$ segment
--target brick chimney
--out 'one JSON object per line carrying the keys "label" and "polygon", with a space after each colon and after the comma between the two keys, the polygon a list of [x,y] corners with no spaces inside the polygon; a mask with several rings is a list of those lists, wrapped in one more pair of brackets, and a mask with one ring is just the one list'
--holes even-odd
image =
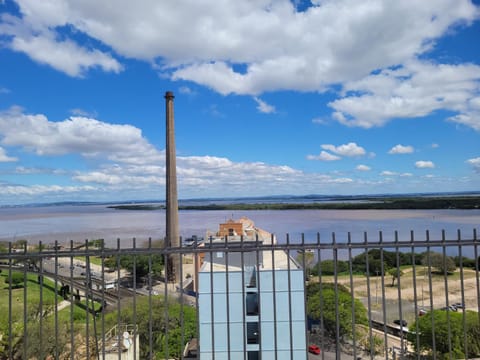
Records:
{"label": "brick chimney", "polygon": [[[173,102],[174,96],[172,91],[165,92],[166,106],[166,241],[165,246],[168,248],[180,246],[178,219],[178,201],[177,188],[176,165],[175,135],[174,126],[174,106]],[[179,279],[180,271],[179,269],[180,263],[179,255],[171,255],[167,256],[166,273],[166,277],[169,282],[182,281]]]}

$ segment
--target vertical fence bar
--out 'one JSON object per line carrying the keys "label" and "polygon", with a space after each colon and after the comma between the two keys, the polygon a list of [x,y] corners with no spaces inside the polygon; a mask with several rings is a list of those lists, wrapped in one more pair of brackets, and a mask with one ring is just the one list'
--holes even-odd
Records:
{"label": "vertical fence bar", "polygon": [[23,295],[23,326],[24,324],[23,333],[23,353],[24,359],[27,359],[28,340],[28,310],[27,306],[28,302],[27,301],[28,297],[27,292],[28,294],[27,287],[27,261],[26,263],[25,258],[27,251],[27,244],[25,241],[23,248],[23,252],[24,256],[23,261],[23,290],[24,288]]}
{"label": "vertical fence bar", "polygon": [[[384,347],[388,348],[387,324],[387,319],[386,314],[387,310],[386,305],[385,280],[384,250],[383,239],[383,232],[379,230],[379,236],[380,258],[380,265],[381,287],[381,292],[382,312],[383,316],[382,317],[384,336]],[[377,279],[376,281],[378,285],[378,270],[376,270]],[[399,303],[401,300],[399,298]],[[378,299],[377,302],[378,304]],[[387,350],[386,353],[387,355]]]}
{"label": "vertical fence bar", "polygon": [[463,339],[463,343],[465,358],[468,359],[468,348],[467,337],[466,318],[465,301],[464,276],[463,259],[463,255],[461,243],[461,235],[460,230],[457,230],[458,253],[459,259],[460,281],[461,300],[462,308],[461,306],[462,314],[462,321],[463,335],[464,335]]}
{"label": "vertical fence bar", "polygon": [[[147,277],[148,297],[148,304],[149,302],[148,312],[149,320],[148,318],[149,334],[149,341],[150,357],[155,357],[155,354],[153,352],[153,329],[152,306],[152,294],[153,290],[152,277],[152,240],[150,237],[148,240],[148,273]],[[169,324],[168,317],[168,282],[169,276],[166,274],[164,282],[165,297],[164,298],[164,324],[165,322],[164,330],[165,334],[164,335],[165,342],[164,343],[164,350],[165,358],[168,359],[168,328]]]}
{"label": "vertical fence bar", "polygon": [[[404,327],[403,322],[404,324],[403,307],[402,303],[401,278],[401,273],[400,250],[398,246],[398,231],[395,231],[394,233],[396,248],[395,246],[396,258],[396,264],[397,268],[396,269],[397,287],[398,303],[400,325],[400,344],[402,355],[403,356],[407,355],[405,350],[407,347],[405,338]],[[388,360],[388,355],[386,359]]]}
{"label": "vertical fence bar", "polygon": [[214,335],[215,337],[214,325],[215,321],[214,310],[215,310],[214,303],[214,281],[213,276],[214,278],[213,269],[214,271],[213,262],[213,239],[211,236],[209,240],[210,242],[210,253],[209,251],[210,259],[210,265],[209,263],[210,269],[210,297],[211,297],[210,301],[211,323],[211,342],[212,360],[215,360],[216,355],[215,346],[215,342]]}
{"label": "vertical fence bar", "polygon": [[433,295],[433,289],[431,271],[431,257],[430,255],[431,247],[429,243],[430,241],[430,234],[428,230],[426,231],[427,251],[427,266],[428,270],[429,290],[429,296],[430,311],[432,314],[431,318],[432,332],[432,343],[433,359],[437,358],[436,350],[435,327],[435,322],[433,314],[434,309],[433,298],[432,293]]}
{"label": "vertical fence bar", "polygon": [[[335,294],[334,298],[335,300],[335,319],[336,325],[335,329],[336,345],[337,343],[336,350],[336,358],[339,359],[341,358],[341,353],[339,343],[340,345],[340,317],[338,289],[338,276],[337,272],[338,258],[338,250],[336,246],[336,240],[335,233],[332,233],[332,244],[331,242],[332,248],[333,256],[334,286]],[[342,302],[342,306],[344,305]]]}
{"label": "vertical fence bar", "polygon": [[445,234],[445,230],[442,230],[442,253],[443,269],[444,285],[445,293],[446,311],[448,334],[448,343],[449,355],[450,359],[452,359],[452,344],[451,323],[449,298],[448,283],[448,278],[447,259],[445,242],[446,240]]}
{"label": "vertical fence bar", "polygon": [[[255,238],[256,260],[256,266],[257,270],[256,274],[257,294],[261,296],[261,277],[260,248],[260,244],[258,234],[256,234]],[[258,337],[259,353],[262,358],[263,345],[262,347],[262,337],[263,339],[261,328],[262,330],[262,310],[259,306],[258,317]],[[287,244],[289,242],[287,238]],[[290,330],[290,336],[292,333]],[[262,261],[263,263],[263,256]],[[290,318],[291,320],[291,315]]]}
{"label": "vertical fence bar", "polygon": [[[105,298],[105,260],[105,242],[103,238],[100,244],[101,268],[102,273],[101,275],[102,281],[101,302],[102,300],[101,307],[101,344],[102,344],[101,348],[101,352],[102,360],[105,360],[105,355],[106,357],[105,350],[105,307],[106,303]],[[100,358],[100,352],[98,352],[98,358]],[[119,286],[118,281],[120,279],[117,279],[117,286]]]}
{"label": "vertical fence bar", "polygon": [[[292,319],[291,296],[291,275],[290,271],[291,267],[290,260],[290,239],[288,235],[286,243],[287,247],[286,249],[287,253],[287,278],[288,286],[287,284],[288,294],[288,304],[289,304],[288,308],[289,330],[289,335],[290,342],[289,346],[290,352],[290,359],[293,360],[293,328]],[[260,287],[257,292],[261,293]],[[275,267],[272,271],[276,271]]]}
{"label": "vertical fence bar", "polygon": [[[325,334],[323,310],[324,306],[322,272],[322,255],[320,249],[320,235],[321,234],[317,233],[317,244],[318,272],[319,292],[318,297],[319,295],[319,302],[321,311],[320,318],[320,332],[321,330],[320,345],[323,350],[325,347],[325,343],[324,338]],[[323,351],[321,352],[322,360],[325,360],[325,352]]]}
{"label": "vertical fence bar", "polygon": [[245,287],[246,289],[245,274],[244,248],[244,238],[241,234],[240,241],[240,246],[241,250],[240,254],[241,262],[241,278],[242,284],[241,288],[242,294],[242,321],[243,339],[242,343],[243,349],[243,356],[244,360],[247,359],[247,352],[246,347],[247,347],[246,314],[247,314],[246,307],[246,294]]}
{"label": "vertical fence bar", "polygon": [[[373,335],[372,312],[371,297],[370,276],[369,253],[367,233],[365,231],[364,234],[365,256],[365,262],[367,281],[367,307],[369,327],[368,332],[369,336],[369,340],[370,350],[369,348],[370,358],[373,360],[374,356],[373,341]],[[375,300],[378,301],[378,299]]]}
{"label": "vertical fence bar", "polygon": [[224,240],[225,254],[225,264],[226,272],[225,270],[226,292],[226,309],[227,331],[227,350],[228,358],[231,359],[231,342],[230,338],[231,334],[230,327],[230,307],[229,276],[230,278],[229,271],[229,253],[228,236],[225,236]]}
{"label": "vertical fence bar", "polygon": [[184,319],[184,299],[185,301],[184,294],[183,280],[184,276],[183,274],[184,258],[184,253],[182,249],[183,245],[182,237],[180,237],[179,244],[181,251],[178,255],[179,261],[179,277],[178,286],[180,293],[180,324],[181,328],[180,347],[180,359],[183,359],[183,350],[185,343]]}
{"label": "vertical fence bar", "polygon": [[[199,306],[199,272],[200,266],[198,253],[199,252],[195,251],[194,256],[194,287],[195,295],[196,322],[197,344],[197,356],[199,356],[201,349],[200,345],[201,341],[200,336],[200,329]],[[198,248],[198,241],[199,240],[195,239],[194,244],[194,249],[197,250]],[[242,264],[242,275],[243,273],[243,262]],[[244,307],[242,307],[242,311],[244,312]]]}
{"label": "vertical fence bar", "polygon": [[[273,325],[274,335],[274,357],[278,359],[278,340],[277,335],[278,337],[277,324],[277,317],[276,312],[277,308],[276,293],[276,272],[274,271],[275,267],[275,259],[274,240],[273,233],[271,236],[271,254],[272,258],[271,265],[273,270],[272,273],[272,288],[273,294],[272,292],[273,304],[273,321],[274,327]],[[258,294],[257,295],[257,299],[259,299]]]}
{"label": "vertical fence bar", "polygon": [[478,252],[478,243],[477,232],[475,228],[473,230],[473,239],[475,243],[474,249],[476,268],[475,266],[476,278],[477,302],[477,311],[479,323],[480,321],[480,270],[480,258]]}
{"label": "vertical fence bar", "polygon": [[[90,258],[89,253],[88,240],[85,240],[84,245],[86,252],[86,258],[85,256],[86,264],[86,273],[85,296],[85,301],[86,325],[85,329],[86,337],[86,358],[90,360],[90,348],[89,344],[90,344],[89,338],[90,334],[89,330],[90,326],[89,322],[90,316],[90,303],[89,299],[92,293],[92,280],[93,282],[90,264]],[[70,265],[71,271],[71,275],[73,278],[73,266],[74,268],[73,261]]]}
{"label": "vertical fence bar", "polygon": [[352,245],[351,233],[349,231],[347,235],[348,252],[349,274],[350,287],[351,291],[351,298],[352,306],[351,304],[352,318],[352,335],[353,355],[353,359],[357,359],[357,355],[356,332],[356,323],[355,300],[355,292],[353,278],[353,272],[352,253],[352,249],[351,245]]}
{"label": "vertical fence bar", "polygon": [[136,237],[132,238],[133,262],[133,270],[132,272],[133,290],[134,288],[132,304],[133,309],[132,310],[133,332],[133,351],[135,355],[141,351],[137,347],[137,337],[139,337],[138,331],[137,320],[137,274],[136,270],[137,264],[137,259],[136,250],[137,250]]}
{"label": "vertical fence bar", "polygon": [[[69,279],[70,293],[70,345],[71,349],[70,354],[71,360],[74,360],[75,356],[74,337],[74,315],[75,297],[73,283],[73,275],[71,271]],[[70,240],[70,263],[73,264],[73,240]],[[55,270],[56,276],[58,276],[58,258],[57,256]]]}
{"label": "vertical fence bar", "polygon": [[12,316],[12,267],[13,263],[12,256],[12,244],[10,241],[8,244],[8,252],[9,258],[8,262],[9,266],[8,271],[8,281],[9,285],[8,286],[9,294],[8,303],[9,301],[8,308],[8,317],[9,321],[8,328],[8,349],[9,359],[13,359],[13,332],[12,323],[13,325]]}
{"label": "vertical fence bar", "polygon": [[[31,258],[30,262],[33,262],[33,266],[36,267],[36,261],[40,261],[39,273],[38,278],[38,283],[40,288],[39,297],[39,349],[40,355],[39,353],[41,359],[45,357],[44,351],[43,340],[43,325],[44,319],[43,302],[43,267],[41,255],[42,247],[42,243],[40,240],[38,246],[39,257]],[[36,270],[38,269],[33,269]]]}
{"label": "vertical fence bar", "polygon": [[[116,304],[117,315],[116,328],[116,340],[118,345],[120,345],[121,341],[120,334],[121,318],[120,291],[120,286],[117,286],[116,291],[116,295],[117,299]],[[117,279],[120,279],[121,269],[121,251],[120,238],[117,238],[116,253],[116,261],[117,275]],[[117,351],[118,359],[120,360],[121,359],[121,355],[120,346],[117,347]]]}
{"label": "vertical fence bar", "polygon": [[[419,318],[419,310],[417,302],[418,297],[417,292],[417,284],[416,255],[414,243],[414,232],[410,230],[411,257],[412,267],[412,274],[413,272],[412,278],[413,284],[414,300],[415,322],[415,327],[416,327],[415,331],[416,345],[417,343],[416,349],[418,349],[420,343],[419,330],[419,326],[418,322]],[[420,360],[420,351],[416,351],[417,360]],[[422,302],[423,300],[423,281],[422,283]],[[423,307],[422,310],[423,312]]]}
{"label": "vertical fence bar", "polygon": [[[55,257],[55,269],[54,274],[55,272],[54,281],[54,297],[55,295],[54,305],[55,309],[54,314],[54,330],[55,338],[57,342],[57,345],[58,345],[59,334],[58,323],[58,278],[56,275],[57,266],[56,268],[56,262],[58,258],[58,242],[56,239],[54,245]],[[59,346],[56,346],[55,347],[54,352],[55,359],[59,359]],[[62,286],[61,292],[65,301],[67,295],[65,292],[66,289]],[[43,259],[42,262],[43,264]]]}

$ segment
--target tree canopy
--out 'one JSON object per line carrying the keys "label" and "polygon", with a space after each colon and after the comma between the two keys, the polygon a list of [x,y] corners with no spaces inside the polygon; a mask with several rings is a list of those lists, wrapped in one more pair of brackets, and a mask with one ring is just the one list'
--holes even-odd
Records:
{"label": "tree canopy", "polygon": [[[123,309],[121,313],[121,322],[127,324],[134,323],[134,315],[138,326],[140,345],[140,359],[146,359],[151,357],[160,359],[175,358],[179,358],[186,342],[195,337],[196,337],[196,312],[193,307],[182,305],[172,300],[165,301],[163,297],[157,296],[150,299],[147,297],[141,297],[137,298],[136,307],[136,313],[133,312],[133,306],[127,304]],[[117,313],[112,311],[107,320],[113,324],[117,323]],[[151,326],[151,330],[153,349],[149,348],[150,340],[150,335],[149,330]],[[149,302],[151,299],[151,307]]]}
{"label": "tree canopy", "polygon": [[[355,324],[367,324],[367,312],[363,304],[357,299],[352,299],[352,296],[348,289],[341,285],[337,285],[337,292],[333,284],[324,284],[312,283],[307,286],[307,313],[309,317],[315,320],[323,321],[324,328],[325,332],[335,338],[336,332],[336,316],[337,310],[339,315],[339,322],[340,336],[344,336],[351,337],[353,332],[353,320],[355,320]],[[354,311],[352,314],[352,302]]]}
{"label": "tree canopy", "polygon": [[[433,352],[433,342],[435,339],[435,349],[438,356],[452,354],[454,358],[465,358],[478,357],[480,354],[480,324],[477,312],[469,311],[465,311],[466,339],[466,344],[464,340],[463,312],[454,312],[442,310],[434,310],[419,318],[418,321],[412,324],[409,329],[410,331],[407,336],[417,352],[426,351]],[[433,316],[434,332],[432,332],[432,318]],[[417,329],[418,324],[418,343],[416,333]],[[467,357],[465,351],[469,352]],[[449,344],[449,338],[452,340]]]}
{"label": "tree canopy", "polygon": [[[118,260],[120,267],[125,269],[134,274],[137,278],[141,278],[147,276],[151,269],[152,275],[160,275],[163,268],[164,262],[164,257],[161,255],[155,254],[153,255],[139,255],[135,256],[127,255],[121,255]],[[117,257],[110,257],[104,261],[105,266],[112,268],[117,268]]]}
{"label": "tree canopy", "polygon": [[456,269],[455,261],[451,257],[442,255],[444,254],[434,252],[425,253],[423,257],[422,264],[425,266],[429,266],[437,271],[442,274],[446,273],[449,274],[453,273]]}

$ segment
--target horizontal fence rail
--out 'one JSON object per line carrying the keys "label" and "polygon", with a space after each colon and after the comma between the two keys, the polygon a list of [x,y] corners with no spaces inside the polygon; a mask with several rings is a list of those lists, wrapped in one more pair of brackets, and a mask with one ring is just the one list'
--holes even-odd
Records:
{"label": "horizontal fence rail", "polygon": [[[83,243],[52,244],[20,242],[0,244],[0,359],[291,359],[465,359],[480,358],[480,325],[479,240],[474,229],[470,235],[458,233],[456,239],[447,239],[444,232],[440,238],[431,239],[428,230],[419,238],[412,232],[406,240],[393,233],[387,242],[382,232],[371,236],[365,233],[361,241],[353,241],[350,233],[339,240],[334,232],[330,239],[292,239],[287,235],[282,239],[231,237],[190,241],[179,247],[165,248],[162,241],[117,241],[116,246],[106,247],[102,240],[87,240]],[[170,257],[179,257],[180,268],[170,269],[167,265]]]}

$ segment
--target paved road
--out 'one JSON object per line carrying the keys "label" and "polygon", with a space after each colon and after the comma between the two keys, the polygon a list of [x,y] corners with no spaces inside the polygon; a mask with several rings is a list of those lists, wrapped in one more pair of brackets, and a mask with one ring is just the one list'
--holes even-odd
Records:
{"label": "paved road", "polygon": [[[308,360],[336,360],[336,354],[332,352],[323,352],[323,354],[317,355],[309,353],[308,354]],[[349,355],[345,354],[342,353],[340,359],[351,360],[353,359],[353,357]]]}

